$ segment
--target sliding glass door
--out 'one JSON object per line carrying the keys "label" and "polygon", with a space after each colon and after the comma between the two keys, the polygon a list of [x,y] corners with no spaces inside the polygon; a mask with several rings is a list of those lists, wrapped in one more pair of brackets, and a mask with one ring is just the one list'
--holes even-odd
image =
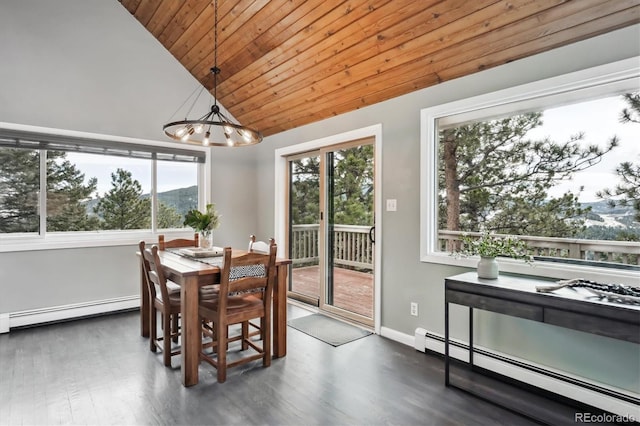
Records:
{"label": "sliding glass door", "polygon": [[288,236],[288,257],[293,260],[289,286],[290,296],[315,306],[319,306],[320,284],[319,230],[320,222],[320,156],[318,152],[288,157],[289,173],[288,221],[289,225]]}
{"label": "sliding glass door", "polygon": [[374,147],[372,139],[364,139],[335,146],[289,158],[289,255],[293,261],[290,288],[290,296],[318,306],[323,310],[369,325],[373,325],[374,287],[373,263],[374,255],[373,233],[374,219]]}

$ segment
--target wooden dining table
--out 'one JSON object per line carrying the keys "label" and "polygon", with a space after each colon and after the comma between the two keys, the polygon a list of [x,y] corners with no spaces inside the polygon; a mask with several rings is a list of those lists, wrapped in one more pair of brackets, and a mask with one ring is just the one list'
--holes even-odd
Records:
{"label": "wooden dining table", "polygon": [[[184,386],[191,386],[198,383],[198,369],[200,357],[202,331],[198,313],[199,299],[199,288],[203,286],[218,283],[220,279],[220,267],[174,253],[170,251],[158,251],[166,278],[180,285],[181,299],[181,366],[182,382]],[[287,309],[286,311],[288,266],[292,260],[281,258],[276,259],[276,285],[274,286],[272,320],[273,357],[282,357],[286,356],[287,343],[286,339],[287,323]],[[141,336],[149,338],[150,324],[150,301],[144,278],[143,271],[141,266],[140,285],[141,302],[140,315]],[[233,249],[232,256],[246,254],[246,250]]]}

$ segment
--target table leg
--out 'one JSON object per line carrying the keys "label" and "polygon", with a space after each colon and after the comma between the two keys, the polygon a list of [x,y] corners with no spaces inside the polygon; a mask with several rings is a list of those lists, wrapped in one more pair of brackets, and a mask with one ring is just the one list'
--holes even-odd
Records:
{"label": "table leg", "polygon": [[201,343],[201,330],[198,312],[199,298],[198,276],[186,276],[181,284],[181,313],[182,317],[181,330],[182,343],[181,354],[182,360],[181,364],[182,382],[184,386],[190,386],[198,384],[198,371]]}
{"label": "table leg", "polygon": [[141,263],[140,265],[140,320],[141,336],[149,338],[150,334],[150,304],[149,295],[146,283],[146,278],[144,275],[144,270]]}
{"label": "table leg", "polygon": [[288,265],[279,265],[277,268],[277,282],[274,289],[273,300],[273,357],[282,357],[286,356],[287,344],[287,285]]}

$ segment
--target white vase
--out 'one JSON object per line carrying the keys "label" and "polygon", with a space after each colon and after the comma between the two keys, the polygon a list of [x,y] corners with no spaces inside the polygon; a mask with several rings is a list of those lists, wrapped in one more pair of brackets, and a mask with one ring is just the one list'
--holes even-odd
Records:
{"label": "white vase", "polygon": [[490,279],[497,279],[499,271],[499,266],[497,261],[495,257],[481,257],[481,258],[477,265],[477,273],[479,278]]}

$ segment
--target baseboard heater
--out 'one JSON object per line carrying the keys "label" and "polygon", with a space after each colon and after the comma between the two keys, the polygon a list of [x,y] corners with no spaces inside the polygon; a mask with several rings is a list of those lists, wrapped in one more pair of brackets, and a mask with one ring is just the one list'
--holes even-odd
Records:
{"label": "baseboard heater", "polygon": [[0,333],[7,333],[12,329],[76,319],[120,311],[138,309],[140,305],[140,297],[136,295],[123,297],[65,305],[28,310],[4,314],[0,314]]}
{"label": "baseboard heater", "polygon": [[[636,422],[640,420],[640,395],[624,390],[603,384],[588,381],[582,378],[575,376],[508,355],[499,353],[474,344],[474,365],[488,372],[511,379],[513,382],[522,384],[527,388],[539,388],[543,393],[557,395],[562,401],[573,401],[580,405],[591,406]],[[427,353],[444,354],[444,337],[422,328],[416,328],[414,339],[414,346],[416,350]],[[468,343],[455,339],[450,339],[449,349],[451,358],[466,364],[469,362]]]}

